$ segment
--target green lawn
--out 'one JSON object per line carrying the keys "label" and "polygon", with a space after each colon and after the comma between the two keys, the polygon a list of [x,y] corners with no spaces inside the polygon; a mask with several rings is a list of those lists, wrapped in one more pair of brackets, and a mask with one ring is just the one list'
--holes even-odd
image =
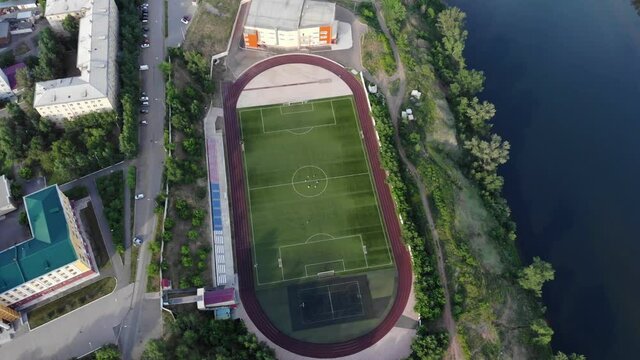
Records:
{"label": "green lawn", "polygon": [[116,281],[114,277],[107,277],[78,290],[37,308],[28,313],[29,327],[33,329],[57,318],[102,297],[110,293],[115,289]]}
{"label": "green lawn", "polygon": [[256,277],[258,285],[273,284],[289,280],[311,278],[324,271],[339,273],[358,273],[392,265],[392,259],[370,173],[352,97],[341,97],[285,106],[272,106],[238,109],[242,129],[253,238],[254,259],[256,263]]}

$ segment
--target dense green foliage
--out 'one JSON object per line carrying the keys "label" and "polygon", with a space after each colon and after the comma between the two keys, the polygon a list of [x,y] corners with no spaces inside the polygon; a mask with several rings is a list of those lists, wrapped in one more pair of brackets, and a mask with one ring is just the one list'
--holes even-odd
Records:
{"label": "dense green foliage", "polygon": [[110,345],[106,345],[99,349],[95,351],[94,356],[96,360],[120,360],[121,358],[120,353],[116,345],[112,344],[108,344]]}
{"label": "dense green foliage", "polygon": [[56,36],[54,32],[48,26],[39,33],[38,44],[38,61],[37,66],[32,70],[37,81],[45,81],[63,77],[64,73],[64,65],[63,48],[60,44],[60,40]]}
{"label": "dense green foliage", "polygon": [[408,360],[438,360],[442,359],[448,344],[448,335],[445,333],[440,333],[430,334],[423,325],[418,330],[417,335],[411,347],[412,352]]}
{"label": "dense green foliage", "polygon": [[542,287],[545,282],[555,279],[555,272],[551,265],[537,257],[533,257],[533,263],[526,267],[520,272],[519,279],[520,285],[525,289],[533,291],[538,298],[542,295]]}
{"label": "dense green foliage", "polygon": [[243,360],[247,359],[268,360],[276,359],[274,351],[258,340],[254,334],[249,333],[241,320],[216,320],[208,313],[189,313],[178,314],[176,321],[169,324],[167,337],[164,341],[160,340],[153,340],[148,343],[142,355],[142,360],[159,360],[180,359],[189,360],[194,359]]}
{"label": "dense green foliage", "polygon": [[109,175],[104,176],[97,179],[96,183],[104,208],[104,214],[108,221],[112,236],[113,241],[118,252],[123,253],[125,249],[124,244],[124,176],[120,170]]}
{"label": "dense green foliage", "polygon": [[18,106],[14,104],[8,104],[9,117],[0,123],[0,158],[5,169],[13,164],[21,162],[28,168],[40,167],[51,182],[63,183],[85,174],[110,165],[121,159],[116,144],[107,140],[113,138],[113,132],[117,121],[115,113],[110,112],[92,113],[75,118],[73,122],[69,122],[63,131],[55,128],[51,122],[34,112],[25,112]]}
{"label": "dense green foliage", "polygon": [[533,343],[540,345],[548,345],[551,341],[554,331],[552,330],[544,319],[537,319],[533,321],[530,327],[534,334],[532,339]]}
{"label": "dense green foliage", "polygon": [[3,68],[8,67],[14,64],[15,64],[15,57],[14,52],[10,49],[1,52],[0,55],[0,68]]}
{"label": "dense green foliage", "polygon": [[376,127],[380,140],[380,152],[382,165],[388,174],[387,181],[391,188],[392,195],[395,201],[398,212],[402,220],[403,239],[411,249],[413,258],[414,282],[414,289],[416,300],[415,308],[423,320],[434,320],[440,316],[445,301],[443,291],[435,267],[433,257],[428,248],[427,234],[416,225],[423,214],[417,210],[418,207],[412,206],[411,199],[413,190],[409,187],[412,183],[409,179],[405,178],[406,174],[400,163],[398,154],[394,144],[393,136],[394,130],[386,108],[380,97],[372,97],[372,115],[376,121]]}
{"label": "dense green foliage", "polygon": [[140,50],[139,44],[142,37],[138,11],[135,1],[116,0],[116,3],[119,9],[120,43],[120,54],[118,58],[118,64],[120,79],[120,95],[122,119],[122,127],[119,139],[120,151],[128,158],[132,158],[136,156],[138,151],[138,117],[140,88],[139,60]]}

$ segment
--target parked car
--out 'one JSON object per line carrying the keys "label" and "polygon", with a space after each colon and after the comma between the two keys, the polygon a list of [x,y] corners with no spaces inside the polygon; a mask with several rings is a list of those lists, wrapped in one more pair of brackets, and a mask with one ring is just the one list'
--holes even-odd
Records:
{"label": "parked car", "polygon": [[145,108],[141,108],[140,111],[140,113],[145,114],[149,113],[149,110]]}
{"label": "parked car", "polygon": [[135,236],[133,239],[133,244],[136,246],[140,246],[143,242],[142,238],[139,236]]}
{"label": "parked car", "polygon": [[145,71],[149,69],[149,66],[145,64],[141,65],[140,66],[140,71]]}
{"label": "parked car", "polygon": [[141,104],[143,106],[148,106],[149,104],[149,102],[147,101],[142,101]]}
{"label": "parked car", "polygon": [[151,46],[147,43],[143,43],[139,46],[142,48],[148,48]]}
{"label": "parked car", "polygon": [[142,193],[138,193],[140,194],[136,194],[134,197],[135,200],[143,199],[144,198],[144,194]]}
{"label": "parked car", "polygon": [[148,32],[149,31],[149,27],[146,26],[142,28],[144,32]]}
{"label": "parked car", "polygon": [[140,21],[143,23],[148,23],[148,19],[146,18],[144,18]]}
{"label": "parked car", "polygon": [[140,101],[147,101],[149,100],[148,95],[147,97],[145,93],[142,93],[141,98],[140,96]]}
{"label": "parked car", "polygon": [[189,16],[184,16],[181,18],[181,22],[186,25],[187,24],[189,24],[190,20],[191,20]]}
{"label": "parked car", "polygon": [[148,122],[145,120],[143,120],[139,122],[143,125],[148,125]]}

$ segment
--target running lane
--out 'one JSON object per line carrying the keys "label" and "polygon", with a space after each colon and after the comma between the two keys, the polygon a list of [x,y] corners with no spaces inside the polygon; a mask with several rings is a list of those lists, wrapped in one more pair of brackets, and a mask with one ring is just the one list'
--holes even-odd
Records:
{"label": "running lane", "polygon": [[[399,221],[389,188],[385,181],[387,175],[381,166],[377,140],[365,93],[360,81],[339,64],[319,56],[300,54],[291,54],[272,57],[256,64],[242,73],[235,83],[225,83],[223,88],[225,125],[228,159],[230,171],[231,203],[233,217],[234,243],[236,251],[240,296],[248,315],[262,333],[269,339],[283,348],[300,355],[319,358],[332,358],[350,355],[363,350],[376,343],[392,329],[405,308],[410,294],[412,277],[410,256],[402,240]],[[268,69],[281,65],[291,63],[299,63],[319,66],[332,72],[341,78],[348,86],[353,94],[376,190],[393,252],[398,275],[397,293],[391,310],[377,327],[365,335],[343,342],[328,344],[310,343],[295,339],[283,333],[272,324],[260,305],[256,295],[250,237],[250,225],[243,167],[242,148],[239,123],[237,117],[236,107],[239,96],[245,87],[255,76]]]}

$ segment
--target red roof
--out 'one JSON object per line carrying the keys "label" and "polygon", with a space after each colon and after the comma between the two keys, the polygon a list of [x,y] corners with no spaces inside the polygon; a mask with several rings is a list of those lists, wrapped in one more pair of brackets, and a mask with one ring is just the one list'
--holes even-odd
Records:
{"label": "red roof", "polygon": [[205,306],[214,306],[218,304],[230,302],[235,302],[235,288],[225,288],[225,289],[209,291],[205,291],[204,296],[204,302]]}
{"label": "red roof", "polygon": [[161,285],[163,288],[168,287],[172,286],[171,285],[171,281],[168,279],[164,278],[162,279],[161,280]]}

